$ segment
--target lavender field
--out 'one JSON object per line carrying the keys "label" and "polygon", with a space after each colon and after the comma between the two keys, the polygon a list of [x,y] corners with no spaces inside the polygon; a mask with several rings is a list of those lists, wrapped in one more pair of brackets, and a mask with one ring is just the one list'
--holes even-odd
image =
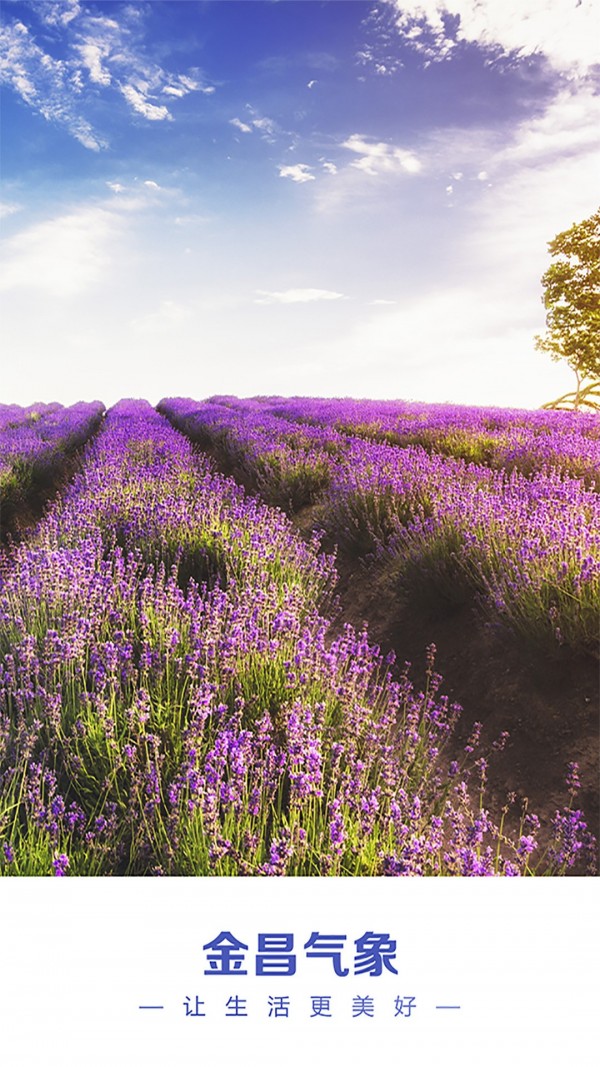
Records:
{"label": "lavender field", "polygon": [[7,875],[595,875],[598,759],[597,682],[600,588],[600,424],[596,415],[349,400],[214,397],[207,401],[164,399],[154,409],[146,401],[123,400],[106,412],[101,404],[0,407],[0,873]]}

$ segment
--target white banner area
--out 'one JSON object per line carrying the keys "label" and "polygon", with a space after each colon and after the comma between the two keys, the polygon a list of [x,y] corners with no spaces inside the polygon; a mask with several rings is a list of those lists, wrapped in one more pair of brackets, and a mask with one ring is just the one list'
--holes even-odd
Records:
{"label": "white banner area", "polygon": [[1,1061],[11,1067],[131,1067],[167,1064],[171,1067],[225,1067],[232,1064],[293,1065],[373,1062],[374,1055],[390,1063],[444,1063],[445,1067],[483,1061],[487,1067],[535,1062],[552,1065],[593,1062],[597,1036],[595,1007],[600,943],[595,879],[502,880],[254,879],[75,880],[5,879],[0,890],[4,918],[0,980]]}

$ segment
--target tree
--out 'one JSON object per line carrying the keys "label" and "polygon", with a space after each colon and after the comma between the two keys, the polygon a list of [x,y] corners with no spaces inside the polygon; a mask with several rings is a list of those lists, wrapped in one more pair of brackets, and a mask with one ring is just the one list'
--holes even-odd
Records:
{"label": "tree", "polygon": [[[598,391],[600,375],[600,207],[594,214],[557,235],[548,245],[549,251],[555,260],[541,278],[544,289],[542,300],[547,311],[546,320],[547,333],[544,337],[536,336],[536,348],[548,352],[554,360],[565,360],[576,374],[577,386],[571,403],[577,409],[588,394],[592,397]],[[554,404],[569,399],[570,393]],[[593,379],[587,386],[582,385],[586,379]]]}

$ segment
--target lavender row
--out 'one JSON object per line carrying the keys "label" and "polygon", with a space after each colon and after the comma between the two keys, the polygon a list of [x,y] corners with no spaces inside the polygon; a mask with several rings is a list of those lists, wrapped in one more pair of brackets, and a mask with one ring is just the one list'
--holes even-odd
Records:
{"label": "lavender row", "polygon": [[333,459],[346,449],[346,438],[335,430],[289,421],[267,413],[260,404],[228,398],[201,402],[180,398],[170,398],[160,401],[158,408],[175,426],[201,448],[210,450],[222,466],[250,490],[258,493],[270,504],[294,511],[318,501],[330,483],[333,469]]}
{"label": "lavender row", "polygon": [[440,453],[497,469],[516,470],[528,477],[539,471],[555,470],[582,479],[593,488],[600,489],[600,421],[595,413],[467,407],[447,404],[433,405],[393,401],[299,398],[262,398],[250,402],[253,410],[258,406],[267,413],[298,422],[333,428],[343,433],[373,441],[401,446],[420,446],[431,452]]}
{"label": "lavender row", "polygon": [[46,481],[57,473],[68,455],[83,445],[100,424],[105,408],[100,402],[80,403],[65,408],[58,404],[37,404],[25,409],[10,405],[0,407],[0,505],[18,504],[35,485]]}
{"label": "lavender row", "polygon": [[161,409],[193,439],[232,459],[235,474],[247,473],[249,484],[273,503],[310,503],[320,494],[320,522],[341,547],[359,556],[393,557],[398,570],[399,592],[413,596],[428,596],[453,606],[476,596],[485,613],[536,646],[552,649],[564,644],[577,651],[597,653],[600,592],[600,501],[597,494],[578,479],[565,477],[557,471],[538,472],[527,478],[513,470],[496,470],[412,446],[401,448],[343,435],[330,427],[314,427],[269,414],[267,402],[221,398],[220,402],[161,401]]}
{"label": "lavender row", "polygon": [[402,449],[356,440],[351,442],[343,464],[338,464],[325,500],[323,521],[341,542],[360,552],[393,560],[398,572],[398,590],[406,596],[422,596],[453,607],[476,598],[479,607],[487,616],[532,645],[550,650],[564,645],[577,652],[598,654],[598,605],[600,601],[600,501],[597,494],[579,481],[552,473],[539,473],[528,479],[515,472],[494,471],[413,448]]}
{"label": "lavender row", "polygon": [[537,818],[524,812],[515,836],[494,825],[483,803],[487,764],[472,738],[461,761],[451,762],[444,752],[459,710],[442,697],[431,659],[426,692],[416,693],[406,675],[394,682],[380,653],[350,628],[333,640],[320,607],[335,577],[332,561],[297,538],[284,514],[248,498],[231,480],[218,476],[148,404],[129,402],[115,406],[87,453],[84,468],[29,541],[13,549],[0,582],[0,874],[391,874],[514,875],[582,869],[593,860],[594,843],[573,800],[577,791],[576,768],[569,771],[569,803],[554,819],[552,844],[540,855]]}
{"label": "lavender row", "polygon": [[25,407],[15,404],[0,404],[0,435],[8,430],[15,429],[23,425],[36,423],[45,414],[59,411],[62,406],[58,403],[54,402],[49,404],[43,403],[38,403]]}

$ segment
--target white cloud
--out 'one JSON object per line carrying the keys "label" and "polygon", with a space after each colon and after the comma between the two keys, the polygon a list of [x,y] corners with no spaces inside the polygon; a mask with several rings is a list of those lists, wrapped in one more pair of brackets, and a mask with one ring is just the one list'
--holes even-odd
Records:
{"label": "white cloud", "polygon": [[345,141],[341,143],[343,147],[359,155],[359,159],[350,165],[372,176],[384,173],[389,174],[418,174],[423,166],[414,153],[383,142],[376,142],[358,134],[353,134]]}
{"label": "white cloud", "polygon": [[419,150],[428,172],[447,179],[448,173],[452,173],[454,189],[460,173],[460,190],[466,195],[469,186],[471,197],[485,196],[483,188],[498,184],[502,188],[514,180],[534,180],[537,174],[544,180],[540,185],[540,196],[532,195],[539,204],[543,189],[557,183],[544,208],[551,209],[552,203],[563,199],[562,175],[571,162],[577,166],[578,178],[573,189],[573,197],[581,187],[588,190],[598,185],[597,176],[600,171],[600,98],[587,83],[571,81],[550,101],[544,112],[523,120],[499,137],[496,132],[484,129],[449,127],[435,131],[420,143]]}
{"label": "white cloud", "polygon": [[[597,187],[600,170],[600,96],[594,92],[592,81],[573,78],[560,80],[560,88],[544,109],[512,125],[485,127],[444,126],[422,135],[411,152],[355,133],[341,145],[358,157],[354,164],[340,168],[335,176],[326,175],[315,189],[315,207],[329,213],[353,206],[375,211],[378,203],[378,178],[417,174],[420,168],[430,184],[436,181],[440,199],[450,206],[450,195],[458,198],[461,209],[471,211],[482,197],[487,203],[497,185],[500,191],[523,171],[532,175],[531,202],[543,203],[549,219],[553,216],[553,204],[564,202],[563,175],[567,162],[573,161],[574,190],[584,189],[586,204],[592,188]],[[544,181],[539,194],[532,188],[537,171],[543,172]],[[547,222],[547,241],[553,235],[552,222]],[[548,191],[546,200],[539,200],[545,187]],[[578,217],[574,202],[573,222]]]}
{"label": "white cloud", "polygon": [[[587,135],[570,137],[571,122],[579,129],[599,130],[598,100],[589,89],[589,100],[577,93],[579,107],[574,113],[561,94],[542,117],[520,124],[508,148],[483,141],[481,150],[487,157],[488,173],[494,184],[490,191],[473,182],[473,200],[464,211],[446,282],[440,272],[428,291],[399,297],[396,308],[374,307],[370,316],[327,345],[316,345],[311,353],[319,365],[343,368],[347,389],[359,388],[367,352],[373,393],[380,387],[389,395],[453,402],[537,406],[568,390],[571,371],[534,351],[534,335],[545,327],[540,278],[550,263],[547,244],[556,234],[597,210],[600,150]],[[445,148],[440,134],[422,151],[436,153],[440,170],[456,150],[456,131],[448,130]],[[540,129],[547,131],[547,145],[538,139]],[[448,261],[448,250],[441,242],[440,252]],[[563,143],[573,148],[563,153],[558,146]],[[427,156],[428,167],[433,166],[433,156]]]}
{"label": "white cloud", "polygon": [[[195,214],[189,214],[182,216],[176,216],[174,220],[176,226],[186,226],[203,225],[212,221],[213,221],[213,217],[209,215]],[[187,252],[191,251],[190,249],[186,249]]]}
{"label": "white cloud", "polygon": [[74,206],[64,213],[29,225],[5,240],[0,268],[0,291],[36,291],[57,301],[76,297],[111,281],[113,271],[119,267],[128,247],[126,240],[136,218],[153,209],[157,199],[151,194],[158,190],[169,193],[152,181],[146,181],[129,190],[118,182],[106,182],[112,194],[101,200]]}
{"label": "white cloud", "polygon": [[[600,146],[600,96],[594,95],[590,88],[570,87],[560,92],[549,105],[544,114],[524,122],[518,126],[515,141],[501,153],[500,160],[504,163],[531,166],[574,155],[584,155]],[[480,180],[486,180],[488,174],[484,171],[480,176]]]}
{"label": "white cloud", "polygon": [[176,98],[181,98],[192,92],[198,91],[206,95],[211,95],[216,91],[213,85],[204,85],[196,79],[184,75],[180,75],[176,78],[168,76],[170,82],[162,87],[162,92]]}
{"label": "white cloud", "polygon": [[43,21],[50,26],[66,26],[81,13],[81,7],[78,0],[61,0],[61,2],[49,2],[46,0],[45,4],[40,9],[39,14]]}
{"label": "white cloud", "polygon": [[106,142],[95,134],[90,124],[79,114],[76,99],[77,93],[69,79],[69,68],[66,62],[55,59],[48,55],[36,44],[25,25],[19,20],[0,28],[0,49],[2,53],[0,64],[0,80],[14,89],[24,102],[37,111],[47,120],[63,127],[85,147],[97,151],[106,146]]}
{"label": "white cloud", "polygon": [[234,126],[244,133],[252,133],[252,128],[241,120],[236,117],[228,121]]}
{"label": "white cloud", "polygon": [[274,120],[268,117],[260,115],[258,111],[252,105],[247,103],[245,107],[250,116],[250,123],[259,133],[261,137],[269,143],[273,143],[275,139],[275,134],[280,132]]}
{"label": "white cloud", "polygon": [[274,291],[256,290],[257,298],[254,302],[258,304],[288,304],[307,303],[317,301],[333,301],[347,298],[342,294],[334,291],[310,288],[304,288],[300,289],[291,289],[283,291]]}
{"label": "white cloud", "polygon": [[[395,23],[402,37],[431,62],[449,58],[460,41],[474,42],[494,55],[516,53],[523,57],[542,53],[559,70],[583,73],[599,62],[598,45],[598,10],[596,0],[449,0],[448,4],[435,0],[384,0],[396,9]],[[450,19],[454,25],[450,32]]]}
{"label": "white cloud", "polygon": [[156,121],[169,120],[173,117],[165,106],[158,106],[151,103],[141,92],[130,85],[121,85],[120,91],[133,109],[135,111],[150,121]]}
{"label": "white cloud", "polygon": [[21,210],[21,206],[13,202],[0,201],[0,219],[9,217]]}
{"label": "white cloud", "polygon": [[273,120],[266,117],[260,117],[252,120],[252,125],[267,136],[271,137],[276,131],[276,125]]}
{"label": "white cloud", "polygon": [[110,261],[110,249],[122,224],[118,216],[104,207],[97,205],[74,210],[62,216],[35,224],[6,241],[0,275],[0,290],[29,289],[40,290],[58,298],[77,296],[101,277]]}
{"label": "white cloud", "polygon": [[178,79],[179,85],[184,88],[189,92],[198,90],[210,93],[214,91],[214,87],[210,86],[202,87],[198,81],[185,75],[180,75]]}
{"label": "white cloud", "polygon": [[358,157],[343,167],[321,161],[328,177],[319,183],[316,199],[317,210],[329,212],[339,210],[350,203],[371,203],[381,181],[398,178],[404,178],[420,174],[424,165],[415,152],[386,142],[380,142],[360,134],[352,134],[339,146]]}
{"label": "white cloud", "polygon": [[279,165],[279,177],[288,178],[297,183],[303,183],[309,181],[315,180],[315,176],[311,172],[310,166],[306,164],[301,163],[293,165]]}
{"label": "white cloud", "polygon": [[76,49],[80,54],[83,66],[89,73],[90,80],[96,84],[106,86],[111,85],[111,76],[107,69],[103,68],[102,61],[109,53],[109,49],[106,45],[89,42],[76,46]]}
{"label": "white cloud", "polygon": [[[598,175],[600,171],[600,137],[593,144],[582,138],[577,149],[560,154],[544,148],[537,139],[537,122],[521,126],[512,145],[489,160],[490,177],[494,184],[494,194],[482,197],[473,212],[470,242],[471,253],[481,262],[487,261],[500,276],[511,274],[516,300],[531,299],[541,328],[543,319],[539,278],[548,265],[547,243],[559,232],[591,214],[598,206]],[[547,112],[550,143],[555,148],[553,116],[559,129],[563,107],[560,99]],[[590,121],[598,126],[600,101],[590,96]]]}
{"label": "white cloud", "polygon": [[85,116],[87,104],[102,90],[118,90],[135,113],[150,121],[159,121],[172,118],[168,108],[158,102],[162,93],[175,101],[194,91],[209,95],[215,92],[214,86],[205,84],[200,72],[194,69],[187,73],[175,74],[164,69],[146,54],[142,13],[132,5],[121,8],[119,21],[95,15],[75,1],[67,3],[36,4],[36,12],[54,37],[60,32],[63,58],[58,59],[44,50],[23,22],[17,19],[7,23],[0,31],[0,80],[11,87],[29,107],[43,115],[47,120],[64,128],[86,148],[97,151],[108,146],[105,139],[94,130]]}

